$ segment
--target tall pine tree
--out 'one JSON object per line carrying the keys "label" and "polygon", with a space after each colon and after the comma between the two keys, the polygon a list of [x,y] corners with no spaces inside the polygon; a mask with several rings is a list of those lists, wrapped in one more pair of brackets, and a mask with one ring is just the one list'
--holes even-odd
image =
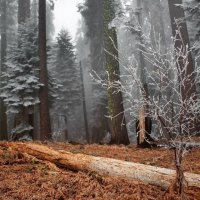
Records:
{"label": "tall pine tree", "polygon": [[6,71],[3,75],[3,79],[5,80],[5,84],[2,90],[1,96],[6,104],[8,108],[7,113],[17,114],[16,120],[16,127],[12,131],[12,139],[18,139],[23,136],[28,134],[33,128],[29,123],[27,110],[34,105],[39,103],[39,99],[37,95],[38,91],[42,84],[39,83],[39,78],[38,63],[39,61],[37,48],[38,48],[37,30],[37,25],[29,20],[28,22],[20,26],[18,33],[18,39],[9,49],[8,54],[6,60]]}
{"label": "tall pine tree", "polygon": [[[67,123],[67,118],[73,118],[73,112],[76,106],[81,103],[80,94],[80,70],[77,65],[76,60],[74,49],[74,47],[71,40],[72,40],[67,30],[62,29],[56,38],[57,40],[56,44],[54,45],[50,54],[50,64],[49,62],[50,67],[54,72],[57,79],[62,86],[59,91],[58,94],[59,99],[53,104],[53,109],[55,118],[57,122],[62,127],[57,127],[60,129],[66,129]],[[62,131],[64,130],[60,130],[58,131]]]}

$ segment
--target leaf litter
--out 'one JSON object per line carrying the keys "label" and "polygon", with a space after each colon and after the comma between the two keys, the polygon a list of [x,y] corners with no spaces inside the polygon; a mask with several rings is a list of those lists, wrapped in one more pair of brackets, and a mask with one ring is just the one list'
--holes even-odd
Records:
{"label": "leaf litter", "polygon": [[[5,148],[0,142],[0,200],[26,199],[31,200],[66,200],[89,200],[91,199],[104,200],[172,200],[179,199],[176,195],[162,189],[162,188],[134,180],[129,180],[121,178],[116,178],[105,176],[101,176],[93,172],[74,172],[65,169],[59,168],[53,164],[48,162],[39,160],[36,158],[27,154],[16,152],[9,148]],[[169,168],[174,168],[173,159],[173,152],[169,150],[161,148],[157,149],[140,149],[133,145],[127,146],[119,145],[121,146],[113,145],[114,146],[93,144],[91,145],[85,145],[81,144],[75,145],[69,143],[49,142],[45,142],[47,146],[56,150],[87,154],[95,156],[100,156],[135,162]],[[188,153],[184,162],[185,170],[196,173],[200,173],[200,149],[196,149]],[[200,199],[200,192],[198,188],[187,188],[186,193],[187,200],[196,200]]]}

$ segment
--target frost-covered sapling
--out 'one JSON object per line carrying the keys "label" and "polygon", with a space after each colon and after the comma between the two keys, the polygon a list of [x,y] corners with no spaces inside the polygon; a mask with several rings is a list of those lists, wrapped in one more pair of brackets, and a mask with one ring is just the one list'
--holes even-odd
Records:
{"label": "frost-covered sapling", "polygon": [[[152,34],[152,30],[148,31],[144,34],[142,27],[137,26],[129,27],[129,30],[135,29],[140,31],[140,38],[138,46],[138,50],[145,60],[144,65],[142,65],[137,56],[133,55],[127,58],[115,45],[115,47],[121,56],[118,60],[120,64],[122,73],[121,80],[123,81],[110,82],[103,80],[96,73],[94,76],[99,83],[109,87],[114,87],[118,90],[123,92],[124,96],[124,101],[127,101],[129,105],[124,112],[128,112],[132,116],[134,120],[139,118],[139,109],[146,107],[144,117],[150,117],[157,128],[157,136],[159,140],[155,144],[174,149],[176,173],[176,180],[175,184],[179,194],[182,196],[184,187],[186,184],[183,171],[183,159],[188,150],[193,147],[192,141],[197,132],[197,122],[199,119],[199,113],[200,105],[199,101],[196,97],[196,92],[195,88],[199,80],[199,69],[196,65],[193,71],[190,68],[190,64],[191,48],[185,42],[182,35],[182,26],[181,21],[177,21],[177,25],[176,34],[172,41],[172,47],[163,49],[159,33]],[[116,57],[110,52],[106,50],[108,54],[112,55],[116,60]],[[147,83],[148,91],[145,87]],[[144,77],[146,80],[144,85]]]}

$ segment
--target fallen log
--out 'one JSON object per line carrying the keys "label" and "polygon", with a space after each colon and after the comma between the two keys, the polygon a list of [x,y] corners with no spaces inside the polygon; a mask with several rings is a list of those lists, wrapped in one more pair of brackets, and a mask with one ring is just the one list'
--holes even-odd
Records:
{"label": "fallen log", "polygon": [[[48,161],[53,163],[58,166],[66,168],[75,171],[90,171],[98,173],[98,174],[111,176],[139,180],[151,184],[159,186],[165,189],[167,189],[170,185],[175,179],[175,170],[153,166],[152,166],[124,161],[108,158],[101,157],[97,157],[83,154],[75,154],[65,151],[58,151],[51,149],[46,146],[37,144],[29,143],[7,143],[6,145],[16,151],[34,156],[39,159]],[[200,187],[200,175],[186,172],[185,176],[188,186]]]}

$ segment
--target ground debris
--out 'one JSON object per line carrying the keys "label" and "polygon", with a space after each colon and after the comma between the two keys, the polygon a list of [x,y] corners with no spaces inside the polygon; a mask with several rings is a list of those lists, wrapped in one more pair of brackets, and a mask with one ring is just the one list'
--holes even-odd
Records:
{"label": "ground debris", "polygon": [[[75,200],[85,200],[96,199],[103,200],[107,199],[112,200],[131,200],[150,199],[155,200],[179,199],[175,194],[171,194],[158,187],[142,183],[138,181],[131,181],[124,179],[101,176],[95,173],[73,172],[68,170],[60,169],[53,165],[47,162],[41,161],[33,157],[26,154],[21,154],[12,150],[11,148],[6,148],[0,145],[0,200],[24,199],[37,200],[53,200],[57,199],[60,200],[64,199]],[[155,149],[149,150],[143,149],[139,149],[134,146],[127,147],[123,146],[91,145],[74,145],[66,143],[48,143],[47,145],[54,149],[65,151],[70,151],[76,153],[84,153],[97,156],[113,157],[113,158],[137,162],[147,163],[148,162],[153,165],[161,165],[165,167],[173,167],[171,159],[173,154],[169,151],[165,149]],[[200,172],[199,168],[200,162],[200,151],[196,149],[191,155],[189,161],[187,157],[185,166],[190,163],[192,168],[187,168],[193,172]],[[187,198],[192,200],[195,199],[200,199],[200,192],[198,188],[187,188]],[[141,157],[141,155],[146,155]]]}

